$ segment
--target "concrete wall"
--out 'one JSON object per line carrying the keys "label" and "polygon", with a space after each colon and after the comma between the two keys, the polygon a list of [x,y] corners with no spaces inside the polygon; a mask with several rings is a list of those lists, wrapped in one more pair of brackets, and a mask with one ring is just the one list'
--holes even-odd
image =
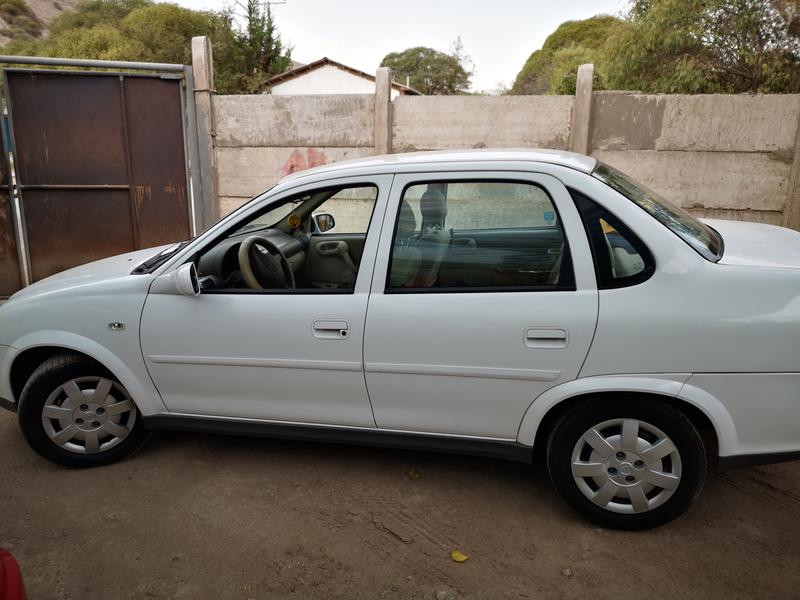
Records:
{"label": "concrete wall", "polygon": [[532,147],[567,149],[573,96],[402,96],[392,102],[393,118],[393,151],[398,152],[425,150],[465,148]]}
{"label": "concrete wall", "polygon": [[591,138],[591,154],[622,170],[671,200],[702,216],[782,224],[787,206],[800,112],[800,95],[747,96],[743,95],[646,95],[612,92],[597,92],[593,96]]}
{"label": "concrete wall", "polygon": [[[373,95],[330,95],[286,96],[255,95],[251,96],[216,96],[214,103],[216,122],[215,153],[218,172],[218,214],[223,215],[293,172],[322,164],[376,154],[374,136],[375,104]],[[484,97],[445,97],[399,96],[392,103],[391,133],[392,148],[395,152],[451,148],[516,147],[545,147],[567,149],[572,101],[572,96]]]}
{"label": "concrete wall", "polygon": [[[588,148],[591,154],[633,176],[662,195],[701,216],[756,221],[800,227],[800,157],[797,148],[800,113],[800,95],[647,95],[628,92],[593,92],[588,87],[589,101],[577,103],[572,96],[441,97],[399,96],[387,106],[376,104],[376,94],[322,96],[215,96],[214,107],[216,136],[214,140],[218,187],[217,215],[222,215],[276,183],[283,175],[320,164],[377,154],[376,146],[395,152],[436,149],[502,147]],[[380,130],[380,143],[376,135],[376,121]]]}
{"label": "concrete wall", "polygon": [[217,212],[219,216],[226,214],[259,193],[275,185],[282,177],[297,171],[331,162],[371,155],[374,151],[374,95],[360,95],[277,96],[267,95],[215,96],[214,111],[216,122],[215,153],[217,166],[218,194]]}

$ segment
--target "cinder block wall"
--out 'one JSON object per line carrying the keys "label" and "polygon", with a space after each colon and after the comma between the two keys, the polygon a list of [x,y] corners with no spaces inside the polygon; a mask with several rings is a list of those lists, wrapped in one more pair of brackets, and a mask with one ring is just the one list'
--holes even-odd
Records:
{"label": "cinder block wall", "polygon": [[[798,226],[800,156],[797,150],[800,109],[800,95],[647,95],[629,92],[593,92],[588,114],[580,114],[573,96],[521,96],[507,97],[453,96],[399,96],[389,106],[389,148],[394,152],[437,149],[519,147],[569,149],[576,145],[570,138],[578,120],[588,120],[590,154],[618,168],[697,215]],[[221,216],[278,182],[283,176],[308,167],[375,154],[376,95],[305,96],[256,96],[214,96],[215,131],[214,150],[217,168],[217,214]]]}

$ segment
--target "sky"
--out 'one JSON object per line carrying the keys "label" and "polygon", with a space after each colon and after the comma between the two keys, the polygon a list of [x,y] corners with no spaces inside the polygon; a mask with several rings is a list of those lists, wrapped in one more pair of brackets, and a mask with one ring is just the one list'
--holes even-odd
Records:
{"label": "sky", "polygon": [[[382,0],[286,0],[281,4],[273,3],[274,15],[283,41],[293,47],[293,59],[307,64],[324,56],[373,74],[384,55],[416,46],[426,46],[448,52],[456,37],[460,36],[465,50],[474,63],[473,90],[490,92],[500,85],[510,85],[530,54],[541,47],[547,36],[563,21],[587,18],[596,14],[619,14],[628,4],[627,0],[463,0],[403,0],[395,3]],[[234,0],[169,0],[192,9],[220,9],[230,6],[238,13],[243,12]]]}

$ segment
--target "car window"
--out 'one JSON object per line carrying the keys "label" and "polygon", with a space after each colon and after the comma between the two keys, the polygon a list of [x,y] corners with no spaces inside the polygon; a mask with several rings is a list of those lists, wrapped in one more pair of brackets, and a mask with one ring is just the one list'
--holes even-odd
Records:
{"label": "car window", "polygon": [[[447,227],[457,230],[467,230],[497,228],[556,227],[556,213],[548,194],[541,188],[532,184],[511,182],[450,182],[415,185],[408,188],[404,197],[421,221],[421,212],[420,203],[423,196],[439,192],[446,196],[447,206]],[[487,214],[485,210],[490,207],[494,208]],[[502,209],[491,205],[502,204]]]}
{"label": "car window", "polygon": [[233,235],[237,235],[245,232],[273,226],[294,212],[304,202],[309,200],[310,196],[305,194],[305,196],[289,201],[271,209],[241,226]]}
{"label": "car window", "polygon": [[380,189],[372,183],[360,183],[355,185],[325,187],[286,198],[270,205],[221,234],[198,255],[196,263],[203,293],[239,293],[243,292],[279,293],[353,293],[360,268],[370,222]]}
{"label": "car window", "polygon": [[723,250],[723,242],[721,236],[712,228],[705,224],[683,209],[674,205],[647,188],[637,183],[619,171],[599,162],[592,175],[605,183],[644,210],[682,239],[703,257],[716,263],[722,256]]}
{"label": "car window", "polygon": [[616,288],[640,283],[650,277],[655,267],[652,255],[643,242],[612,213],[577,190],[569,189],[585,227],[591,246],[599,289]]}
{"label": "car window", "polygon": [[[322,226],[314,233],[327,235],[340,234],[366,234],[368,229],[378,192],[377,187],[358,187],[343,189],[315,209],[314,214],[317,224]],[[331,218],[325,218],[326,214]]]}
{"label": "car window", "polygon": [[506,181],[434,181],[415,183],[404,190],[396,218],[387,289],[394,292],[448,291],[501,291],[574,289],[574,276],[567,243],[555,206],[544,189],[531,183]]}

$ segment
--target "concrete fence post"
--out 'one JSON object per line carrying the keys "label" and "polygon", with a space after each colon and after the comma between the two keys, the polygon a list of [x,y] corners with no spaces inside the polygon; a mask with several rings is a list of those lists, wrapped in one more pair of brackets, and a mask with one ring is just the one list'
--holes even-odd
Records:
{"label": "concrete fence post", "polygon": [[207,36],[192,37],[192,62],[194,77],[194,93],[196,109],[196,123],[199,152],[199,163],[196,167],[200,173],[200,190],[193,190],[202,196],[202,213],[198,230],[206,229],[218,219],[217,184],[217,172],[214,151],[215,126],[213,113],[214,75],[212,48],[210,40]]}
{"label": "concrete fence post", "polygon": [[391,84],[392,82],[392,76],[391,69],[384,67],[379,67],[376,73],[375,86],[374,145],[376,154],[388,154],[392,152]]}
{"label": "concrete fence post", "polygon": [[589,155],[591,148],[591,118],[594,68],[594,64],[583,64],[578,67],[575,98],[571,121],[569,146],[571,151]]}
{"label": "concrete fence post", "polygon": [[787,201],[784,209],[783,220],[783,226],[800,231],[800,116],[798,119],[798,127],[795,139],[794,152],[787,193]]}

